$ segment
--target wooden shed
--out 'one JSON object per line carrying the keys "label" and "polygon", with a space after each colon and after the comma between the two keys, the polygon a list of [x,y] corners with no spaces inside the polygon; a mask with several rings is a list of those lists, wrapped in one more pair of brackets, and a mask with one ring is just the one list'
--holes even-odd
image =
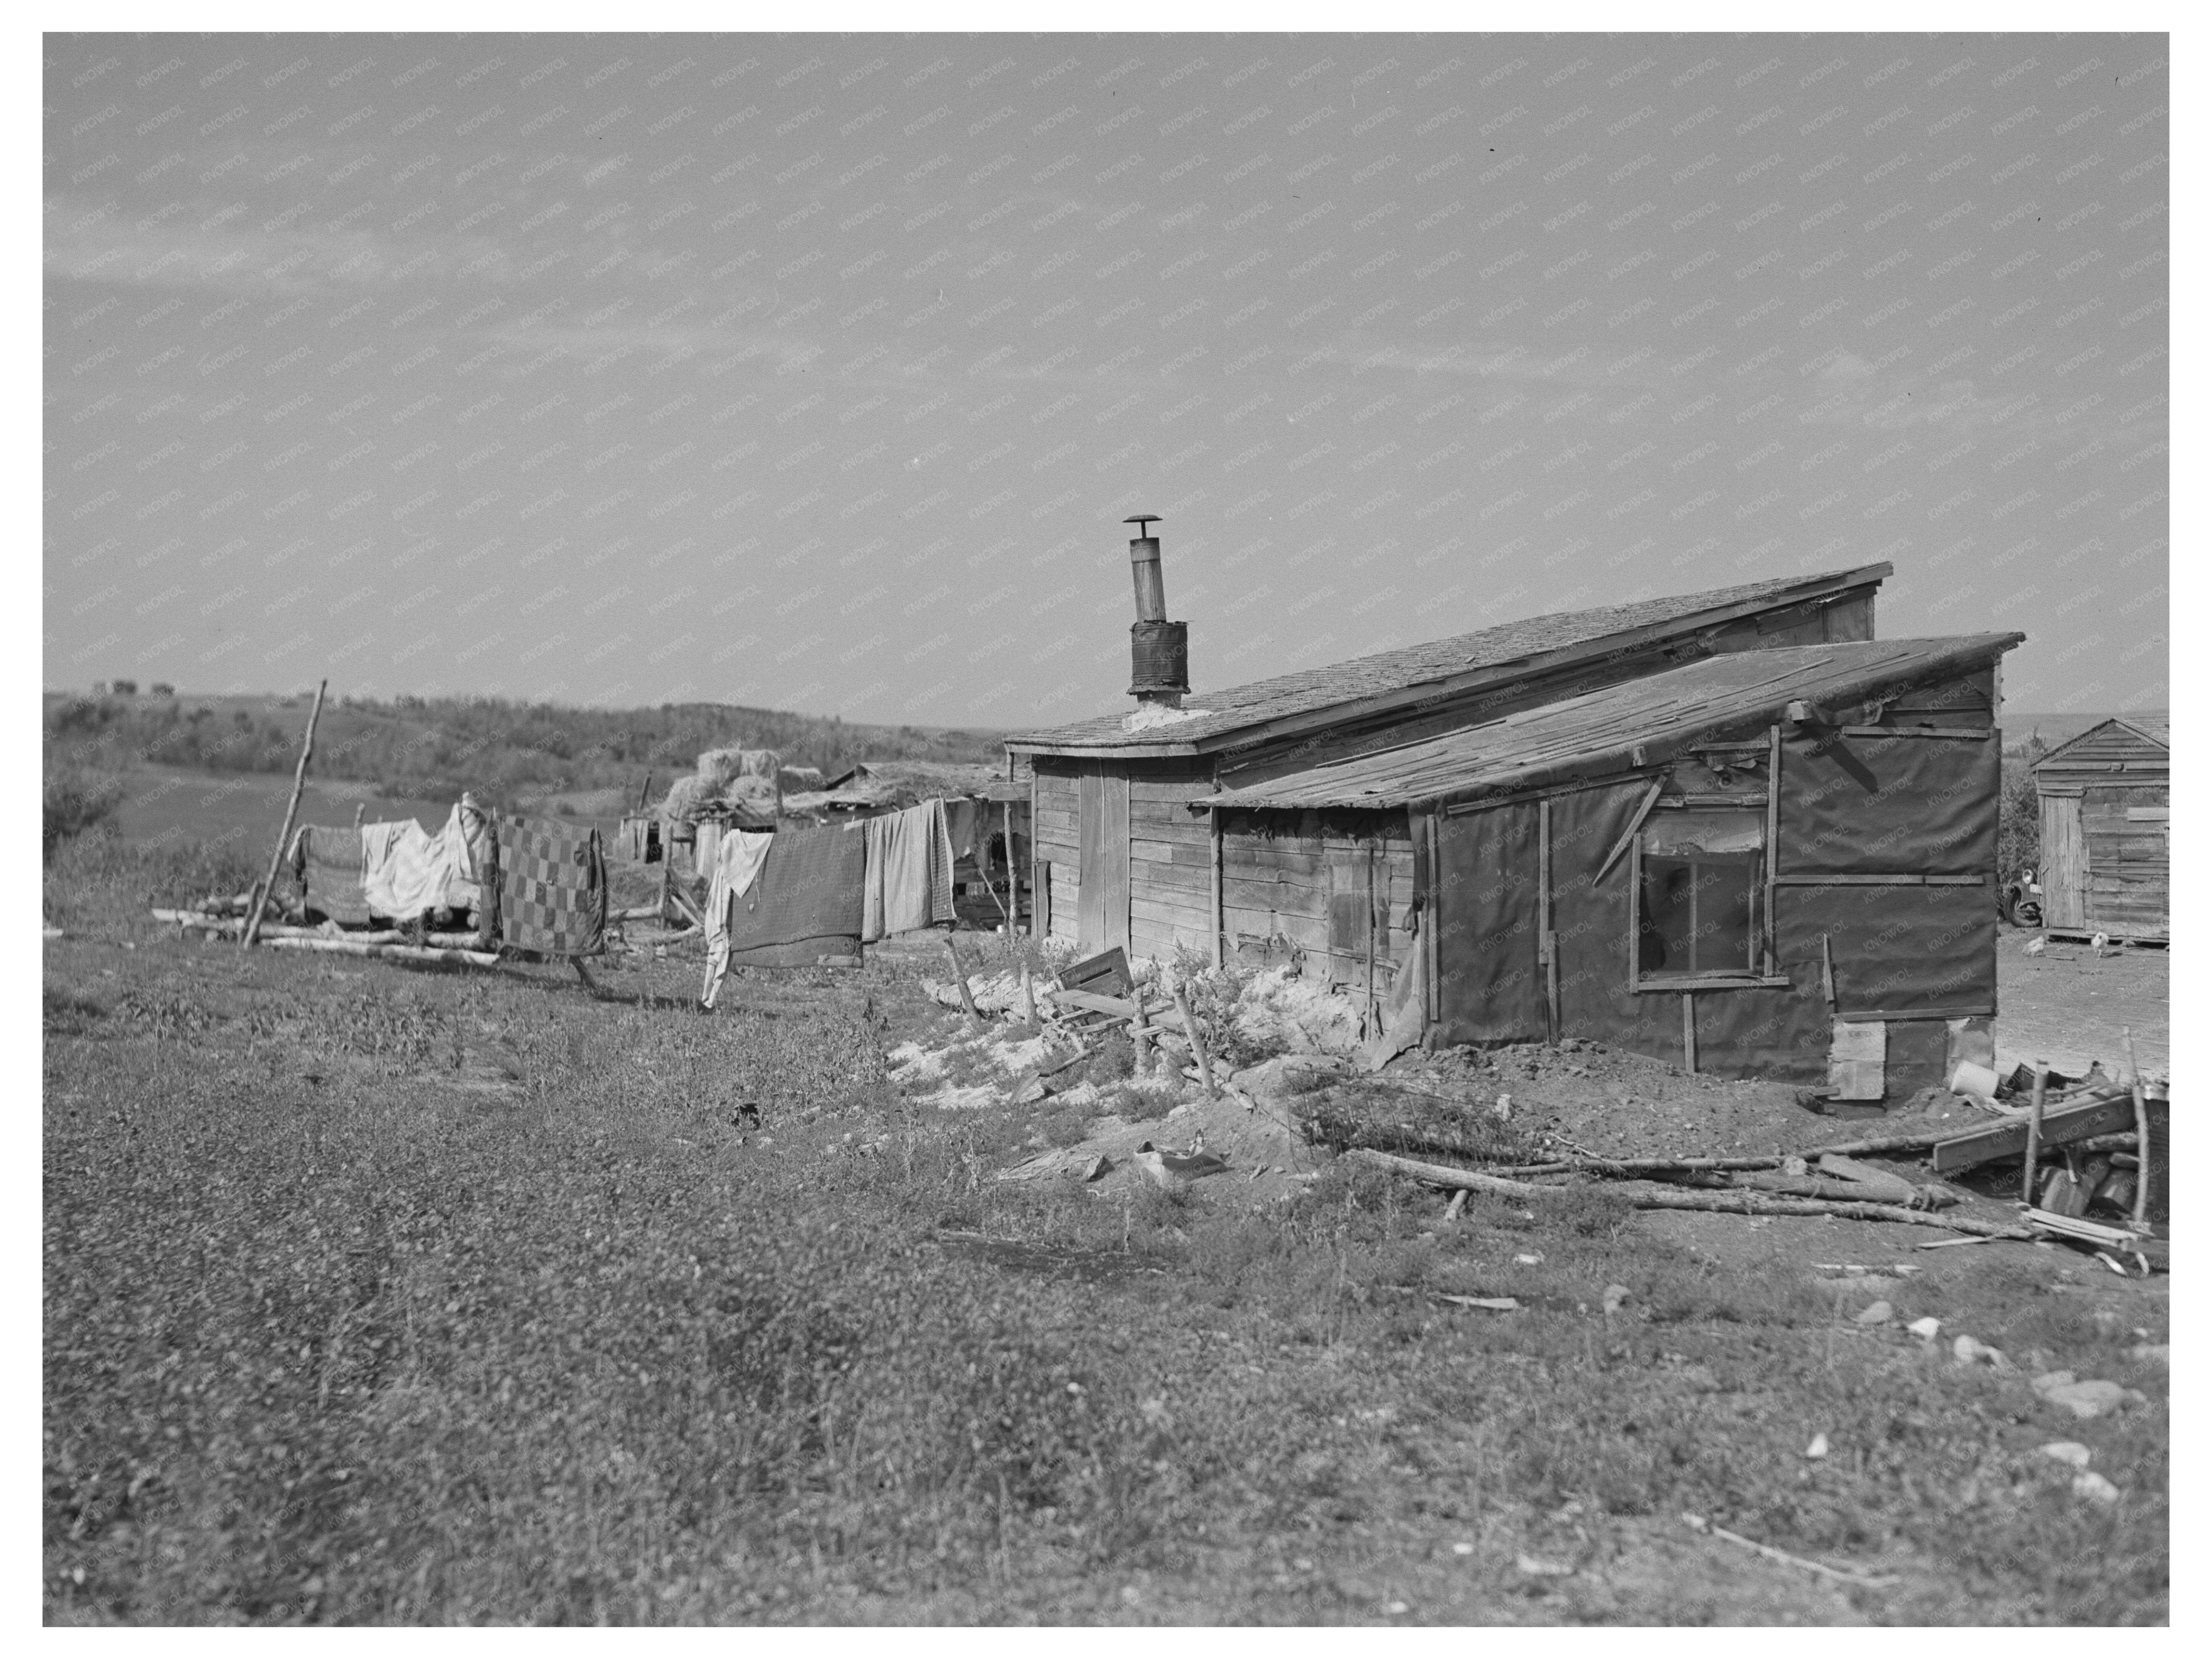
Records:
{"label": "wooden shed", "polygon": [[2099,933],[2134,942],[2166,944],[2169,927],[2169,720],[2160,714],[2128,714],[2107,720],[2046,754],[2033,769],[2039,799],[2044,922],[2048,932],[2063,936]]}
{"label": "wooden shed", "polygon": [[[1526,1042],[1581,1036],[1722,1075],[1832,1083],[1843,1098],[1900,1097],[1944,1079],[1996,1016],[1994,874],[2000,773],[1995,715],[1997,661],[2023,636],[2013,634],[1797,647],[1718,656],[1445,734],[1224,792],[1205,805],[1219,827],[1225,868],[1255,867],[1318,825],[1335,880],[1338,841],[1407,874],[1389,936],[1376,933],[1366,1029],[1389,1042]],[[1358,933],[1357,914],[1340,923],[1333,885],[1328,937]]]}
{"label": "wooden shed", "polygon": [[1167,957],[1178,948],[1299,964],[1302,972],[1364,987],[1405,949],[1415,850],[1403,817],[1380,827],[1327,810],[1271,817],[1264,829],[1224,841],[1221,824],[1192,811],[1212,796],[1341,758],[1434,738],[1600,688],[1727,653],[1873,639],[1876,590],[1893,568],[1887,562],[1540,616],[1220,690],[1184,692],[1181,657],[1164,673],[1150,633],[1164,628],[1157,538],[1131,542],[1139,616],[1133,637],[1136,709],[1012,737],[1007,746],[1034,769],[1033,930],[1095,950],[1120,945],[1138,957]]}

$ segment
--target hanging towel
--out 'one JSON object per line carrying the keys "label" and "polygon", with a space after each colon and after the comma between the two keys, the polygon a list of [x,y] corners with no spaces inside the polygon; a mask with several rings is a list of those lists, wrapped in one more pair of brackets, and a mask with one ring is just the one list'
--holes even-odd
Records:
{"label": "hanging towel", "polygon": [[720,839],[704,917],[708,957],[701,1000],[705,1007],[713,1008],[730,958],[730,917],[733,902],[750,890],[775,838],[771,833],[731,830]]}
{"label": "hanging towel", "polygon": [[981,863],[977,834],[981,815],[980,803],[971,799],[954,799],[943,801],[951,854],[954,860],[973,856]]}
{"label": "hanging towel", "polygon": [[748,890],[732,896],[727,907],[730,960],[738,965],[811,966],[822,957],[857,955],[862,920],[862,891],[866,862],[866,838],[860,826],[838,825],[811,830],[787,828],[768,838],[771,843]]}
{"label": "hanging towel", "polygon": [[500,875],[499,923],[503,944],[551,955],[585,956],[601,951],[607,907],[607,876],[600,838],[596,828],[544,817],[507,817],[498,820],[496,855]]}
{"label": "hanging towel", "polygon": [[357,924],[369,921],[369,910],[363,890],[362,836],[354,826],[301,825],[295,834],[289,864],[299,890],[303,909],[310,908],[338,922]]}
{"label": "hanging towel", "polygon": [[864,942],[954,920],[951,872],[953,856],[944,800],[936,798],[904,811],[864,822],[867,860],[861,936]]}

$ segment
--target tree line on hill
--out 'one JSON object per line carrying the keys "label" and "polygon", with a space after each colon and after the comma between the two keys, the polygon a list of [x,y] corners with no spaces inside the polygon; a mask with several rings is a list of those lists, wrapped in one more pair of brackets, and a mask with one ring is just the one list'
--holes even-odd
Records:
{"label": "tree line on hill", "polygon": [[[847,723],[840,719],[706,702],[606,711],[483,698],[424,698],[404,695],[388,701],[347,696],[325,705],[313,762],[319,775],[375,782],[386,796],[449,799],[466,787],[496,797],[609,788],[635,791],[651,772],[655,799],[707,749],[732,747],[775,749],[788,765],[814,766],[834,776],[864,758],[1003,763],[1000,735],[988,731]],[[141,763],[225,773],[286,772],[296,763],[309,698],[151,698],[108,690],[105,696],[47,697],[44,734],[47,771],[79,767],[110,772]]]}

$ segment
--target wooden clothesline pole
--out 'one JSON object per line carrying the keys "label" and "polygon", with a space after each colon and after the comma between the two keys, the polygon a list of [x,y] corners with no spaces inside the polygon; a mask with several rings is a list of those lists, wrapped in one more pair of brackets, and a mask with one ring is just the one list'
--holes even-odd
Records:
{"label": "wooden clothesline pole", "polygon": [[262,887],[257,894],[247,922],[240,936],[241,950],[253,946],[289,841],[300,803],[312,751],[313,736],[327,686],[326,678],[319,682],[307,726],[290,797]]}

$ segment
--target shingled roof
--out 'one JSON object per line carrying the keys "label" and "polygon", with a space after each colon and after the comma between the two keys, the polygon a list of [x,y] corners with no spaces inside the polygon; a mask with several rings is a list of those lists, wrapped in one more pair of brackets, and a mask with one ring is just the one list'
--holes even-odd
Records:
{"label": "shingled roof", "polygon": [[1627,760],[1641,747],[1654,760],[1771,716],[1793,701],[1845,705],[1992,661],[2026,637],[2014,634],[1860,641],[1728,653],[1509,716],[1488,724],[1313,768],[1248,787],[1201,797],[1193,806],[1293,810],[1340,807],[1394,808],[1471,797],[1549,782]]}
{"label": "shingled roof", "polygon": [[1885,562],[1820,574],[1783,578],[1699,592],[1530,617],[1462,635],[1222,690],[1188,694],[1188,717],[1130,729],[1126,711],[1009,737],[1011,749],[1160,755],[1204,752],[1254,728],[1287,718],[1340,709],[1348,716],[1377,697],[1462,679],[1488,684],[1595,653],[1627,635],[1686,635],[1733,616],[1829,596],[1880,582],[1893,568]]}

